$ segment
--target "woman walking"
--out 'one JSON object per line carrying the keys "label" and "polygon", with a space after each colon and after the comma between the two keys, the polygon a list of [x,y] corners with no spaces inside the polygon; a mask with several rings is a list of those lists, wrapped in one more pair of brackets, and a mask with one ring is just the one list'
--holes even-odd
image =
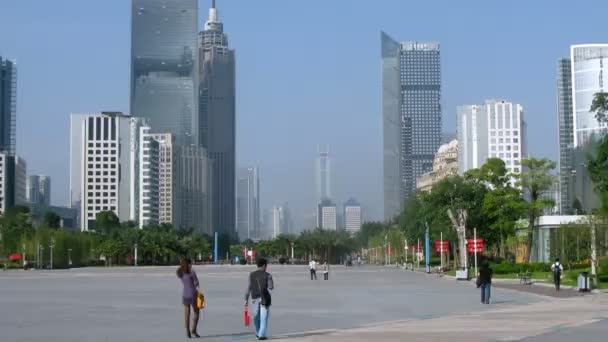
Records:
{"label": "woman walking", "polygon": [[329,279],[329,265],[326,260],[323,266],[324,281]]}
{"label": "woman walking", "polygon": [[[187,332],[187,337],[191,339],[192,335],[198,338],[200,337],[197,332],[197,328],[199,317],[199,310],[196,304],[196,299],[197,289],[199,286],[199,282],[196,274],[192,268],[191,259],[185,258],[181,260],[180,268],[179,266],[176,273],[178,278],[181,280],[183,287],[182,303],[184,306],[185,327]],[[193,326],[191,331],[190,329],[190,307],[194,312],[194,318],[192,324]]]}

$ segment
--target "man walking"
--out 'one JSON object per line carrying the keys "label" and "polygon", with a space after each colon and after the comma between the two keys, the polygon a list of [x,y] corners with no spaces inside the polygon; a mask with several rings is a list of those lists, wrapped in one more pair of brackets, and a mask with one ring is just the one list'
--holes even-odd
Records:
{"label": "man walking", "polygon": [[559,260],[559,258],[556,258],[555,262],[551,267],[554,277],[554,284],[557,292],[560,290],[561,274],[563,270],[563,267]]}
{"label": "man walking", "polygon": [[248,306],[249,297],[251,296],[251,312],[254,317],[254,323],[258,340],[267,340],[267,328],[269,316],[270,314],[269,309],[271,302],[270,290],[274,290],[274,284],[273,279],[270,273],[266,272],[267,266],[267,262],[263,257],[257,260],[257,270],[250,273],[248,284],[245,296],[245,307]]}
{"label": "man walking", "polygon": [[326,260],[323,266],[324,281],[329,279],[329,265]]}
{"label": "man walking", "polygon": [[316,272],[316,268],[317,264],[315,260],[313,259],[309,262],[310,274],[311,280],[317,280]]}

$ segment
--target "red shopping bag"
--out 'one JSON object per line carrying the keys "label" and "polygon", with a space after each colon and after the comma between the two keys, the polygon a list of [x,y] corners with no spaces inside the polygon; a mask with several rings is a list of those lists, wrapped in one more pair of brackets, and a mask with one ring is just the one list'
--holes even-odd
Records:
{"label": "red shopping bag", "polygon": [[251,320],[250,322],[250,318],[248,306],[245,306],[244,311],[244,322],[245,326],[250,326]]}

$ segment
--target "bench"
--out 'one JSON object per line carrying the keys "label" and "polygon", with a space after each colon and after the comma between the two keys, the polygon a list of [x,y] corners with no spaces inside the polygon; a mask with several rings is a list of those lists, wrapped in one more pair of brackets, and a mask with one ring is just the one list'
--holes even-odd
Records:
{"label": "bench", "polygon": [[518,276],[520,283],[521,284],[527,285],[531,285],[532,283],[532,276],[531,272],[526,272],[522,273],[519,273]]}

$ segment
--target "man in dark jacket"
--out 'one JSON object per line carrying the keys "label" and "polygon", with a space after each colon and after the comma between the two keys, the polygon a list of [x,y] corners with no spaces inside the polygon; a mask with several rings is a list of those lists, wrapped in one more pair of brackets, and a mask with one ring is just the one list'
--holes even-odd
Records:
{"label": "man in dark jacket", "polygon": [[492,270],[487,262],[484,262],[481,266],[478,277],[478,285],[481,289],[481,304],[489,304],[490,302],[491,290]]}
{"label": "man in dark jacket", "polygon": [[269,316],[269,308],[271,303],[270,290],[274,290],[274,284],[273,279],[270,273],[266,272],[267,262],[265,259],[261,258],[257,260],[257,270],[250,273],[248,284],[245,296],[245,306],[248,306],[249,297],[251,296],[251,313],[254,317],[254,322],[256,330],[256,337],[260,340],[267,340],[267,327]]}

